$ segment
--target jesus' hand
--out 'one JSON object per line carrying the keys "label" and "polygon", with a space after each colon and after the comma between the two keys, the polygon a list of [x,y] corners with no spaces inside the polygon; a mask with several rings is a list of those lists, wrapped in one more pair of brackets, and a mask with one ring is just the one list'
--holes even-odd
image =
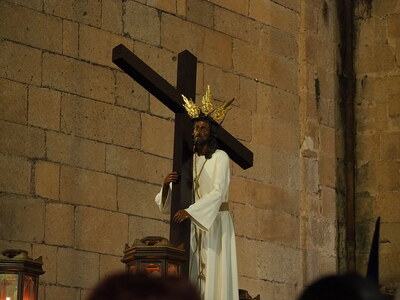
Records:
{"label": "jesus' hand", "polygon": [[182,209],[180,210],[174,215],[173,220],[176,223],[180,223],[184,221],[185,220],[190,217],[189,213],[186,210]]}

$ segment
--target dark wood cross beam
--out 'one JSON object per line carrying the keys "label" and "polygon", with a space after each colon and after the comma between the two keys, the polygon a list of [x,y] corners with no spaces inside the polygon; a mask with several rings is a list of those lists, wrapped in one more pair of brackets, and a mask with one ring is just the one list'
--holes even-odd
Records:
{"label": "dark wood cross beam", "polygon": [[[191,204],[192,198],[192,160],[193,156],[192,141],[192,124],[183,106],[182,94],[191,99],[195,100],[196,81],[197,58],[186,50],[178,54],[177,88],[174,87],[152,69],[127,48],[121,44],[113,49],[112,60],[119,67],[165,105],[175,113],[175,129],[173,163],[173,170],[179,172],[180,176],[180,180],[173,185],[171,214],[170,239],[171,243],[176,246],[183,243],[186,250],[187,255],[189,255],[190,243],[190,222],[184,222],[178,225],[172,222],[172,218],[178,210],[186,208]],[[224,129],[221,126],[218,131],[217,136],[219,147],[225,151],[234,162],[244,169],[250,168],[253,164],[253,153]],[[187,277],[188,271],[188,265],[187,263],[183,272]]]}

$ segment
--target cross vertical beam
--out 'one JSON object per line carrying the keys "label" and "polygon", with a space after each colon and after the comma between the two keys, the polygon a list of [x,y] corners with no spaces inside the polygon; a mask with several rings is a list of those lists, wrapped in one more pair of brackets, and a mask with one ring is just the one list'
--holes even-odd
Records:
{"label": "cross vertical beam", "polygon": [[[174,155],[173,164],[173,170],[179,172],[181,178],[178,182],[173,184],[172,197],[170,227],[170,241],[175,246],[183,244],[186,251],[187,258],[187,262],[183,267],[182,274],[186,277],[188,276],[189,268],[190,238],[190,221],[186,221],[180,224],[173,223],[172,219],[177,211],[189,207],[192,202],[192,180],[193,176],[192,171],[192,125],[190,119],[186,113],[182,112],[175,113]],[[177,89],[180,93],[195,100],[197,60],[189,51],[182,51],[178,56]]]}

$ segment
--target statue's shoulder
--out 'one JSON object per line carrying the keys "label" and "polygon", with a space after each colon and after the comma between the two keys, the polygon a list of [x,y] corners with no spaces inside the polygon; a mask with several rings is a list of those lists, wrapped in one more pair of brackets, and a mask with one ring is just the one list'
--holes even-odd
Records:
{"label": "statue's shoulder", "polygon": [[229,162],[229,157],[227,153],[224,151],[220,149],[217,149],[213,155],[214,156],[215,154],[215,158],[219,160],[228,160]]}

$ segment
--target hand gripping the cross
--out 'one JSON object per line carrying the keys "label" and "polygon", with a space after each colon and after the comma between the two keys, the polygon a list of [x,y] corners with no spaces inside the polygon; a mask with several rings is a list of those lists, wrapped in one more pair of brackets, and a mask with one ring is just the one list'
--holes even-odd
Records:
{"label": "hand gripping the cross", "polygon": [[[163,185],[164,185],[163,191],[168,191],[168,185],[171,183],[175,183],[179,179],[179,175],[178,172],[174,171],[166,175],[163,181]],[[190,217],[189,213],[186,210],[182,209],[178,211],[177,211],[173,218],[173,221],[176,223],[180,223]],[[163,192],[163,204],[166,197],[166,193],[164,198],[164,193]]]}

